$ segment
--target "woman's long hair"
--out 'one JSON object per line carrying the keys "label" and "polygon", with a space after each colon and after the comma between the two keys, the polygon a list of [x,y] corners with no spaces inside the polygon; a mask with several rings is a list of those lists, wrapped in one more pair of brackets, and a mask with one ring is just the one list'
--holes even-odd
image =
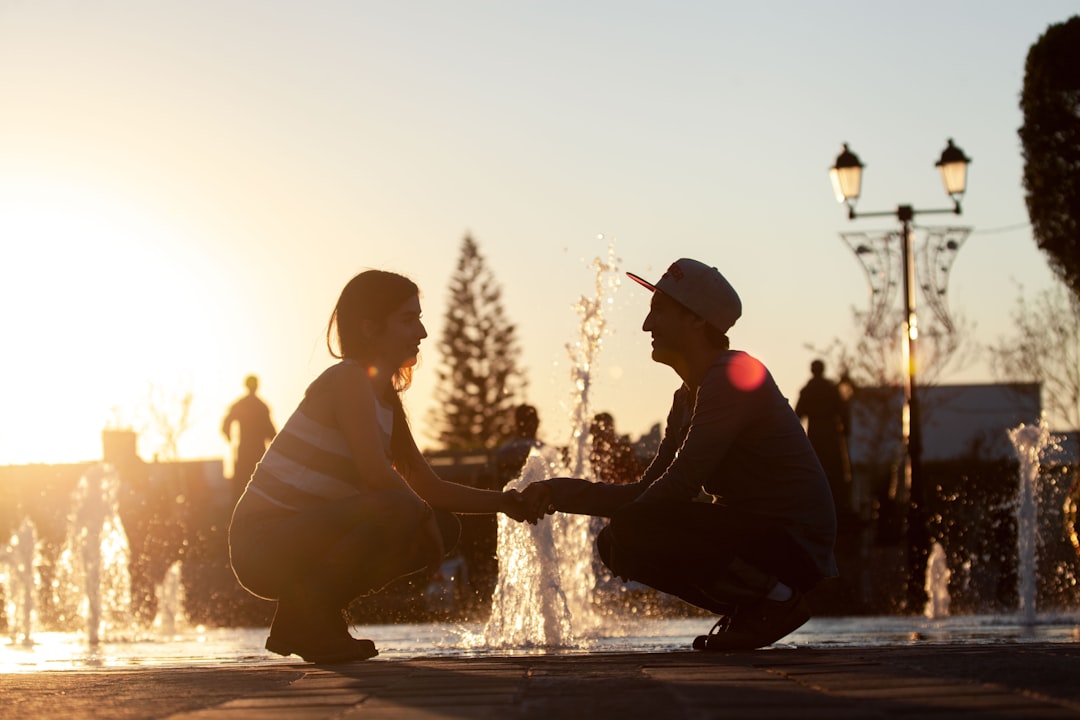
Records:
{"label": "woman's long hair", "polygon": [[[412,297],[419,294],[419,289],[413,281],[399,274],[378,270],[368,270],[357,275],[346,284],[332,313],[327,330],[327,347],[333,357],[341,359],[354,359],[369,368],[374,362],[377,352],[364,329],[364,321],[370,321],[380,330],[384,327],[390,314]],[[392,384],[396,391],[403,391],[411,384],[412,366],[402,366],[395,371]]]}
{"label": "woman's long hair", "polygon": [[[364,328],[364,321],[370,321],[381,330],[391,314],[410,298],[419,294],[418,286],[411,280],[399,274],[378,270],[367,270],[357,275],[346,284],[331,315],[327,330],[327,347],[333,357],[341,359],[354,359],[367,369],[373,367],[377,352]],[[401,465],[411,437],[400,395],[412,383],[412,365],[396,368],[392,380],[392,386],[396,392],[391,399],[395,420],[391,448],[400,472],[405,470]]]}

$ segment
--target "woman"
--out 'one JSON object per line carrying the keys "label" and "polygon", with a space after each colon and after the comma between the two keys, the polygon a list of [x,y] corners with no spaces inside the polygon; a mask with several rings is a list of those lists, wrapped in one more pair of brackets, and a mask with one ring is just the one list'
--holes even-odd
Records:
{"label": "woman", "polygon": [[390,272],[368,270],[354,277],[344,288],[327,326],[327,348],[340,362],[327,369],[309,386],[301,403],[268,448],[236,506],[230,528],[230,558],[236,578],[253,595],[278,601],[266,648],[280,655],[295,654],[310,662],[323,663],[368,659],[378,653],[372,641],[351,638],[342,612],[353,598],[375,592],[396,578],[437,565],[456,542],[461,527],[452,513],[504,513],[521,521],[526,517],[520,494],[476,489],[441,480],[422,456],[408,426],[399,394],[409,386],[421,340],[428,335],[422,323],[418,289],[411,280]]}

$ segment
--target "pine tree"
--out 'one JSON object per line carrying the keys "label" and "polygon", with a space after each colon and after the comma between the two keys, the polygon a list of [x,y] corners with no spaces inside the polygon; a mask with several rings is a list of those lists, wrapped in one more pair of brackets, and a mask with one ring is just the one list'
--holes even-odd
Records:
{"label": "pine tree", "polygon": [[429,425],[444,450],[492,449],[511,436],[513,408],[520,402],[526,383],[518,367],[520,353],[515,326],[508,321],[502,305],[501,290],[472,237],[467,234],[463,240],[456,270],[450,281],[446,315],[441,338],[437,346],[442,357]]}

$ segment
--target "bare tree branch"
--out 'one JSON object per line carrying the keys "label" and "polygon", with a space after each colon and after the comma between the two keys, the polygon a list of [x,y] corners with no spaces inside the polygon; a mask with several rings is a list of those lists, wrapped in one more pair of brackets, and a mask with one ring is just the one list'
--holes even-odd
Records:
{"label": "bare tree branch", "polygon": [[987,348],[995,376],[1006,382],[1036,382],[1041,384],[1044,410],[1050,426],[1068,430],[1080,429],[1080,298],[1072,294],[1063,283],[1058,282],[1028,300],[1020,286],[1015,310],[1012,314],[1013,333]]}

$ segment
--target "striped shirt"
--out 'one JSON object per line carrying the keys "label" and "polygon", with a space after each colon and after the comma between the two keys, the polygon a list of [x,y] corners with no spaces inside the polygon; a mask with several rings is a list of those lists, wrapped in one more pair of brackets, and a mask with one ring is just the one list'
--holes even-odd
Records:
{"label": "striped shirt", "polygon": [[[247,493],[258,496],[272,505],[289,510],[297,510],[356,495],[363,485],[363,478],[352,457],[347,442],[339,429],[316,422],[303,413],[304,403],[301,403],[272,442],[258,465],[247,487]],[[390,459],[390,442],[393,426],[393,411],[376,400],[376,411],[383,451]]]}

